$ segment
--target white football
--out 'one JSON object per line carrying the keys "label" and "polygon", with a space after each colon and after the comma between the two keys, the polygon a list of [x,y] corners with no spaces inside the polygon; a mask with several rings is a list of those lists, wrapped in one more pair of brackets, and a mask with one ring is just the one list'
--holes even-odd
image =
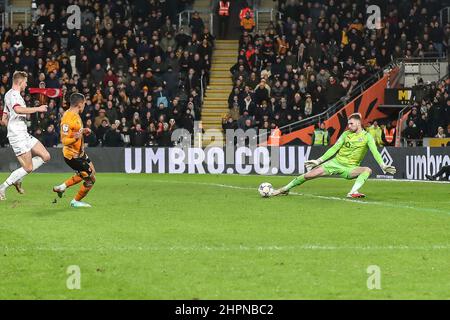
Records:
{"label": "white football", "polygon": [[258,190],[261,196],[265,198],[270,196],[272,194],[273,188],[271,184],[266,182],[264,182],[259,186]]}

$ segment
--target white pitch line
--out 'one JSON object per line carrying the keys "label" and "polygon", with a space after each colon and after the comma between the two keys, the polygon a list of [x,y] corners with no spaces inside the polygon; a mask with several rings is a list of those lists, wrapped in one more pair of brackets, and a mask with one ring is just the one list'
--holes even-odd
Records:
{"label": "white pitch line", "polygon": [[270,251],[268,252],[297,251],[380,251],[402,250],[421,251],[444,250],[450,250],[450,245],[446,244],[439,244],[427,246],[390,245],[382,246],[349,246],[310,244],[302,245],[263,245],[247,246],[243,245],[235,246],[209,246],[205,245],[201,246],[163,246],[159,247],[155,246],[109,246],[87,247],[48,247],[44,246],[28,247],[10,247],[6,246],[0,247],[0,252],[34,252],[38,251],[63,252],[132,252],[136,251],[147,252],[166,252],[170,251],[193,252],[205,251],[208,252],[226,252],[245,251],[249,252],[254,251],[259,252]]}
{"label": "white pitch line", "polygon": [[[310,194],[291,192],[290,191],[290,195],[301,196],[320,199],[329,200],[339,201],[362,204],[363,205],[375,205],[393,208],[402,209],[414,210],[423,212],[442,213],[450,215],[450,211],[441,210],[432,208],[420,207],[415,207],[407,205],[403,205],[395,204],[387,202],[381,202],[351,199],[345,198],[325,196]],[[198,182],[166,180],[153,180],[153,182],[163,183],[186,184],[201,185],[218,187],[223,188],[235,189],[246,190],[256,190],[256,188],[244,187],[222,184],[214,183]]]}
{"label": "white pitch line", "polygon": [[[441,184],[450,184],[450,180],[448,181],[442,181],[420,180],[413,180],[403,179],[391,178],[393,179],[385,178],[369,178],[370,181],[385,182],[393,181],[394,182],[416,183],[420,183]],[[228,174],[224,176],[231,176],[252,177],[258,177],[279,178],[292,178],[298,176],[302,174],[294,175],[271,175],[251,174],[247,174],[243,175],[237,174]],[[326,176],[320,178],[323,179],[327,179],[334,180],[339,179],[338,177]]]}

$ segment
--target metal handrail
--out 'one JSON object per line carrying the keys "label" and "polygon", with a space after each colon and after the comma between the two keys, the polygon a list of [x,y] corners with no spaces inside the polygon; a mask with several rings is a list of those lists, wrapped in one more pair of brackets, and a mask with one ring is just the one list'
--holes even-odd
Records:
{"label": "metal handrail", "polygon": [[209,14],[210,17],[209,22],[209,29],[211,34],[214,34],[213,26],[215,25],[213,23],[214,19],[214,15],[212,11],[213,10],[201,9],[195,10],[191,9],[189,10],[185,10],[179,13],[178,16],[178,25],[180,29],[183,24],[183,15],[187,15],[187,25],[189,25],[191,20],[191,17],[194,12],[197,12],[201,14]]}
{"label": "metal handrail", "polygon": [[1,23],[1,29],[2,33],[5,28],[7,24],[7,18],[8,16],[6,12],[2,12],[0,15]]}
{"label": "metal handrail", "polygon": [[398,120],[397,118],[396,135],[395,147],[399,147],[401,146],[402,136],[401,136],[403,131],[402,124],[403,124],[402,119],[405,114],[405,113],[409,112],[412,108],[411,109],[411,104],[410,104],[406,106],[399,112]]}
{"label": "metal handrail", "polygon": [[[444,25],[447,23],[450,23],[450,7],[446,7],[442,9],[441,9],[439,13],[440,19],[440,23],[442,27]],[[445,15],[447,19],[446,23],[445,22],[444,24],[444,19]]]}
{"label": "metal handrail", "polygon": [[13,25],[13,18],[15,13],[24,13],[25,15],[25,24],[27,27],[28,21],[28,15],[31,15],[32,8],[22,7],[6,6],[8,7],[5,7],[5,17],[9,17],[8,21],[7,21],[10,27],[11,26]]}
{"label": "metal handrail", "polygon": [[380,70],[365,81],[359,85],[348,95],[343,97],[329,108],[323,112],[317,115],[283,126],[279,128],[283,134],[283,130],[289,129],[288,132],[290,132],[293,130],[297,130],[303,127],[305,127],[314,123],[320,122],[330,117],[334,114],[347,103],[356,97],[381,78],[385,71],[393,68],[398,65],[397,62],[393,62],[383,69]]}
{"label": "metal handrail", "polygon": [[403,58],[399,58],[395,61],[397,61],[400,63],[411,63],[418,62],[416,63],[423,62],[421,63],[432,62],[446,62],[447,56],[445,52],[443,52],[440,56],[437,51],[435,52],[430,52],[432,53],[436,53],[437,55],[438,56],[428,57],[413,57]]}
{"label": "metal handrail", "polygon": [[274,21],[274,17],[276,14],[277,18],[277,19],[281,19],[283,14],[278,10],[273,8],[260,8],[254,10],[255,22],[256,26],[256,30],[260,31],[259,26],[259,14],[262,13],[270,13],[270,21]]}

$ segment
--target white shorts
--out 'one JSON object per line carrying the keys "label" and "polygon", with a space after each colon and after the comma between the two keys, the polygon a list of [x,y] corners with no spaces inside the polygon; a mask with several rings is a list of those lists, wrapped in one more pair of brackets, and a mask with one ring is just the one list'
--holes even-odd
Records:
{"label": "white shorts", "polygon": [[19,156],[28,152],[39,142],[37,139],[29,134],[25,134],[25,135],[18,137],[9,137],[9,142],[16,156]]}

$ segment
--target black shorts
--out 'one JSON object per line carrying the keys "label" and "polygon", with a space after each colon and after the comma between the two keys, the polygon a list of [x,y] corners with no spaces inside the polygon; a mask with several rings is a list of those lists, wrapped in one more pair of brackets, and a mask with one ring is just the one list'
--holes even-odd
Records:
{"label": "black shorts", "polygon": [[92,170],[90,166],[91,161],[85,153],[82,157],[69,159],[65,158],[64,159],[68,166],[77,172],[84,178],[82,174],[83,173],[87,174],[87,177],[91,176],[92,172]]}

